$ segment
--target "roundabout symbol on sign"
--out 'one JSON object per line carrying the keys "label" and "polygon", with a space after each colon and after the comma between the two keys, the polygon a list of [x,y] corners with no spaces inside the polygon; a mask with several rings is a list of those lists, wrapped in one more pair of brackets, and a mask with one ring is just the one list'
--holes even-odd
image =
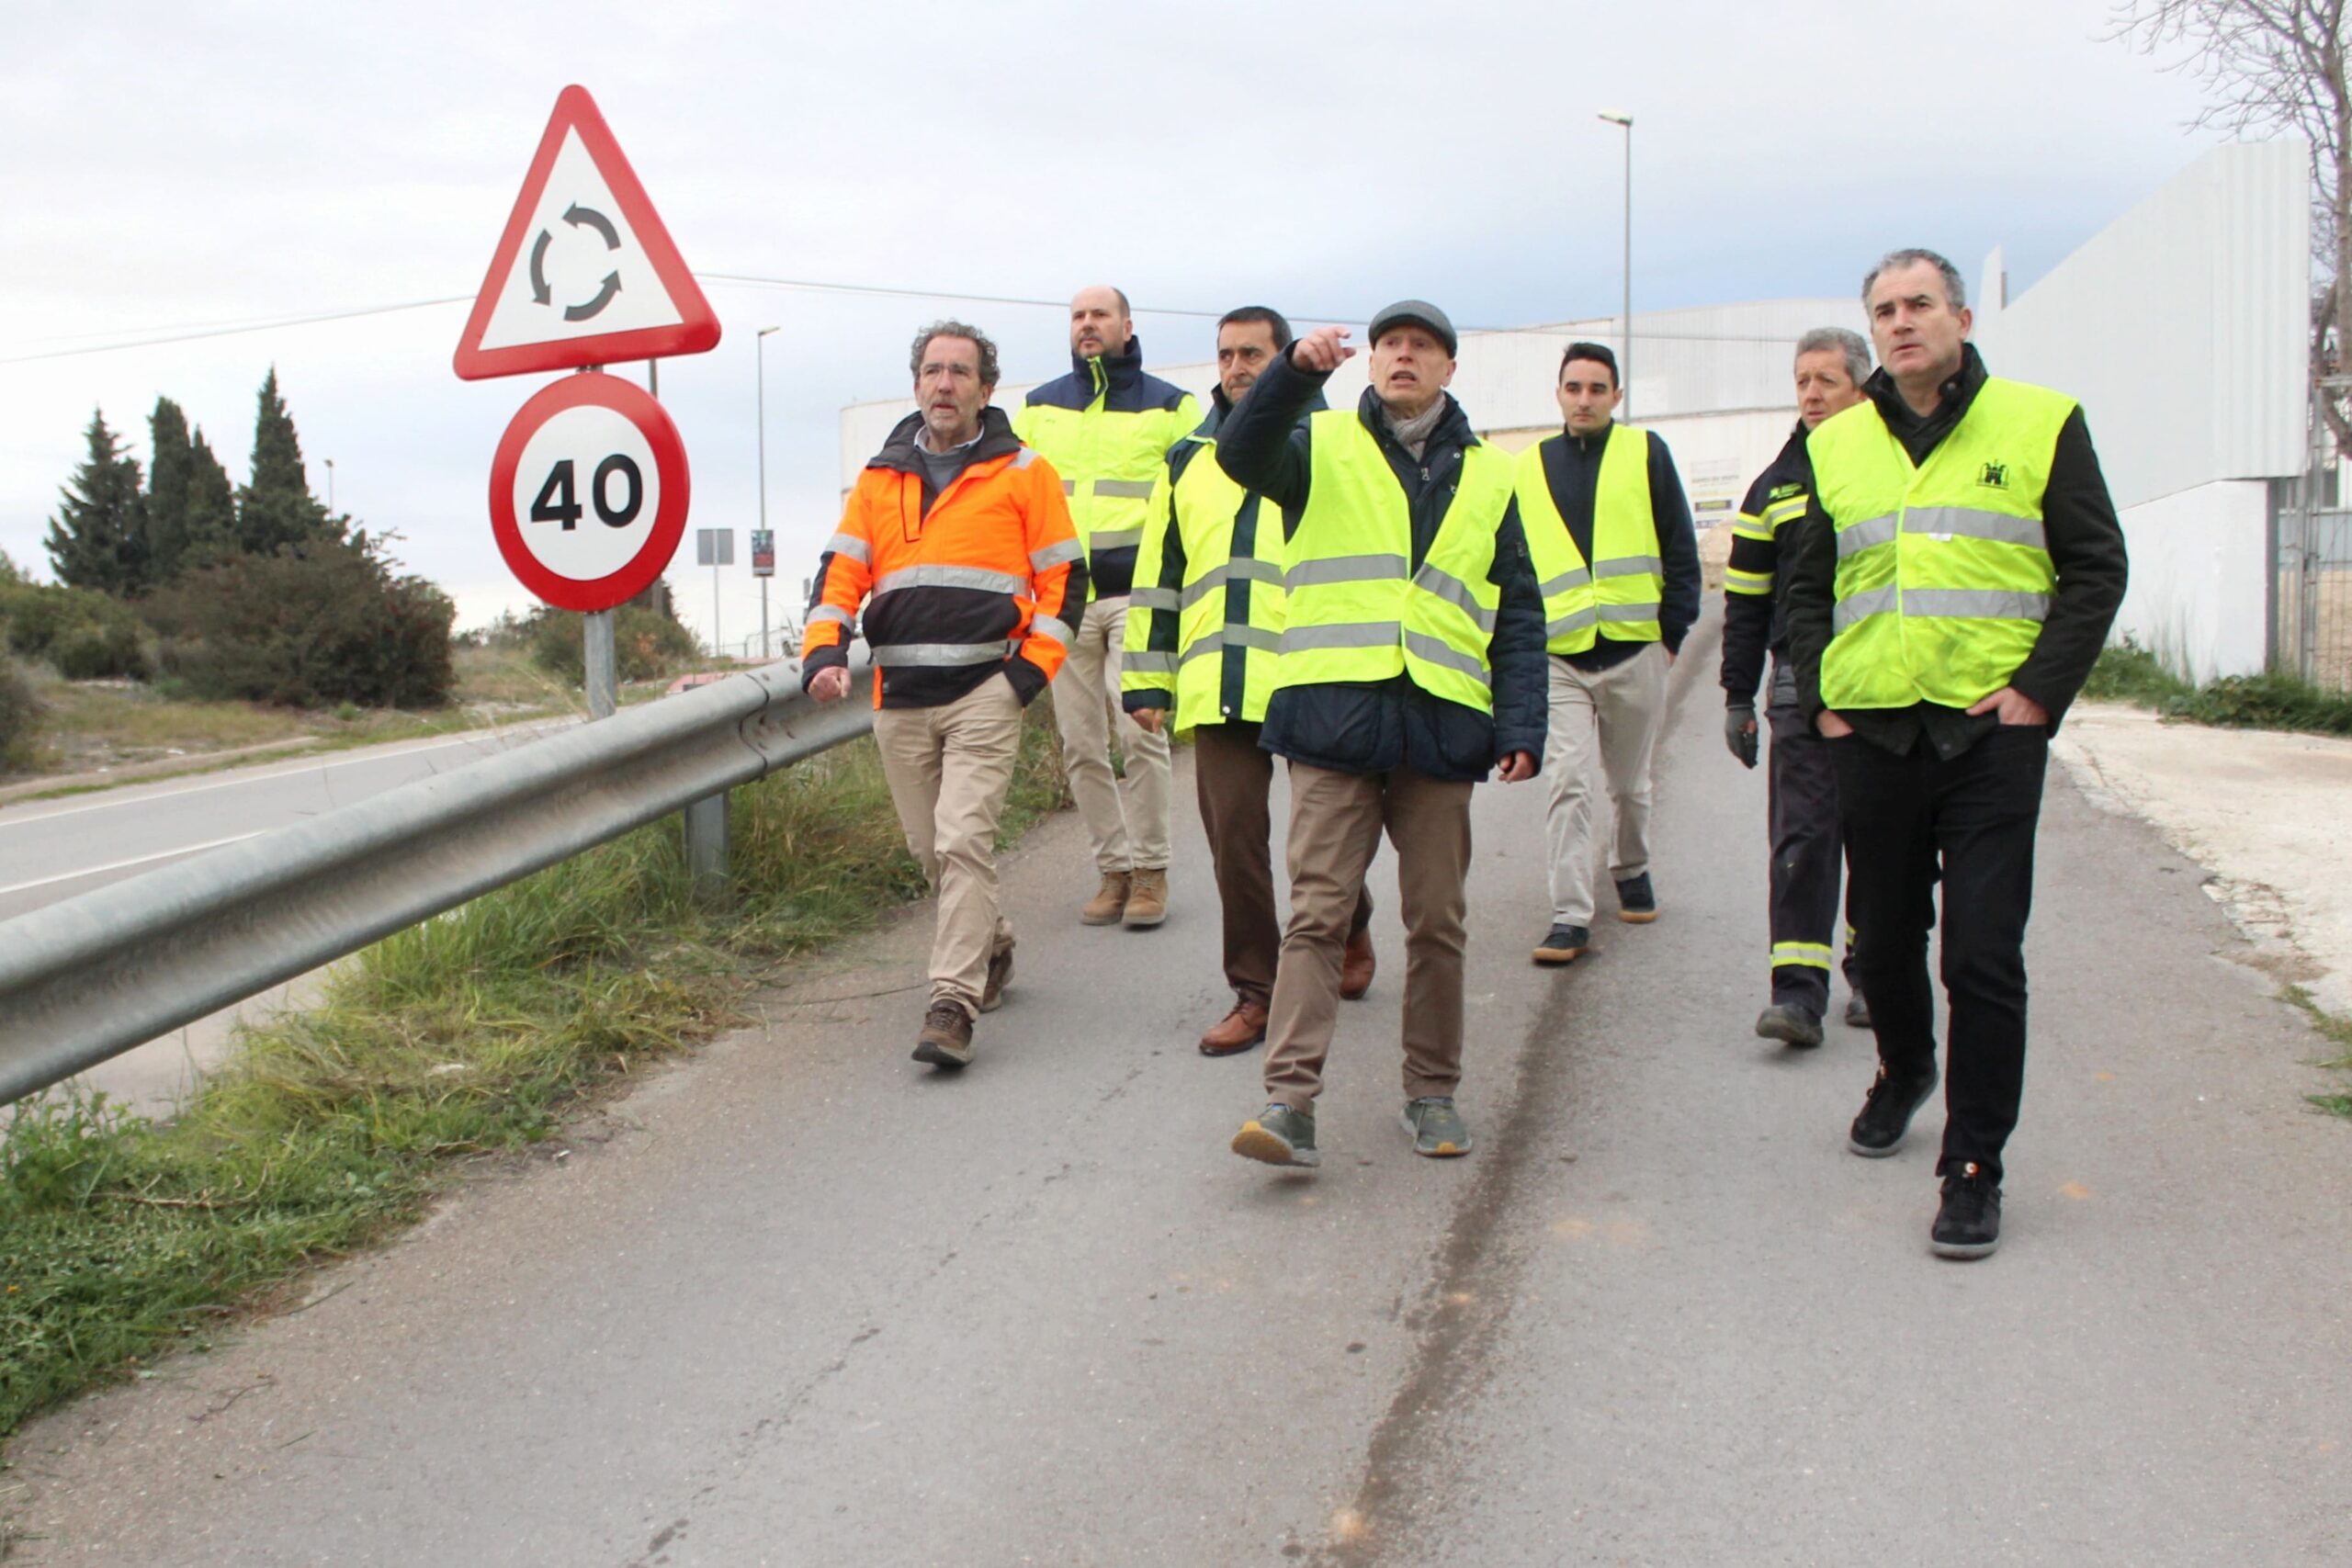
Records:
{"label": "roundabout symbol on sign", "polygon": [[541,600],[559,608],[587,612],[614,608],[650,586],[669,563],[682,536],[688,511],[690,482],[682,440],[671,417],[652,397],[633,384],[602,373],[582,373],[556,382],[533,396],[515,415],[498,445],[488,489],[493,531],[502,554],[520,581]]}

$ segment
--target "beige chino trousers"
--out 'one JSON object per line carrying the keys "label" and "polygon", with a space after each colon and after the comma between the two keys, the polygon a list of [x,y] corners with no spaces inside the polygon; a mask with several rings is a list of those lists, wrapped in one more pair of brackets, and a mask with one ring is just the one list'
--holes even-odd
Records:
{"label": "beige chino trousers", "polygon": [[938,897],[938,915],[930,971],[933,1001],[952,1000],[977,1018],[990,955],[1013,944],[1012,930],[1001,913],[994,852],[999,824],[1019,750],[1023,711],[1019,695],[1007,679],[995,675],[956,702],[939,706],[876,709],[874,728],[888,787],[909,846]]}
{"label": "beige chino trousers", "polygon": [[[1098,870],[1104,873],[1166,869],[1170,856],[1170,750],[1168,737],[1146,731],[1125,714],[1119,696],[1127,595],[1090,602],[1054,685],[1055,712],[1069,784],[1085,825]],[[1125,775],[1115,776],[1110,759],[1111,715],[1115,714]]]}
{"label": "beige chino trousers", "polygon": [[1549,717],[1544,773],[1548,792],[1546,831],[1554,923],[1589,928],[1593,924],[1598,852],[1597,798],[1603,785],[1614,807],[1615,826],[1610,863],[1612,880],[1627,880],[1648,871],[1653,761],[1666,704],[1668,660],[1663,643],[1653,643],[1633,657],[1602,672],[1578,670],[1558,656],[1549,657]]}

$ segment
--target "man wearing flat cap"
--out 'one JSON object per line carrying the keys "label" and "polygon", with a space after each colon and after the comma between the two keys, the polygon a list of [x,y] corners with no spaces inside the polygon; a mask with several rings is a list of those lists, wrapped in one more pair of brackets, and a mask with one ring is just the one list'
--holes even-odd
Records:
{"label": "man wearing flat cap", "polygon": [[1396,850],[1408,954],[1402,1020],[1404,1122],[1415,1153],[1438,1158],[1469,1153],[1473,1138],[1454,1102],[1463,1055],[1465,885],[1471,860],[1470,791],[1493,770],[1509,783],[1533,777],[1542,764],[1546,722],[1544,621],[1514,497],[1514,461],[1478,439],[1448,387],[1459,340],[1443,310],[1409,299],[1379,311],[1370,325],[1370,385],[1354,409],[1307,412],[1331,372],[1354,353],[1342,328],[1320,328],[1275,358],[1220,430],[1216,459],[1232,479],[1281,508],[1289,549],[1285,621],[1260,744],[1289,763],[1292,805],[1286,852],[1292,899],[1269,1010],[1265,1108],[1233,1138],[1234,1153],[1282,1167],[1318,1165],[1314,1113],[1340,998],[1342,952],[1366,870],[1385,829]]}

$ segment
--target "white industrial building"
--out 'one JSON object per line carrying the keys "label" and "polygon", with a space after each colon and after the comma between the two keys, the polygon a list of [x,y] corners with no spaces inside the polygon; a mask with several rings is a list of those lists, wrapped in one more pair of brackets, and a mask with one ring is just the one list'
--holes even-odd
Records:
{"label": "white industrial building", "polygon": [[[2198,678],[2259,671],[2274,653],[2294,667],[2277,628],[2296,616],[2294,582],[2279,575],[2298,544],[2310,447],[2308,149],[2299,141],[2228,145],[2207,153],[2012,299],[1998,251],[1974,282],[1975,337],[1993,372],[2052,387],[2081,400],[2127,533],[2133,579],[2116,628]],[[1671,447],[1702,527],[1728,521],[1749,481],[1777,453],[1794,421],[1791,365],[1795,340],[1812,326],[1867,327],[1858,297],[1703,307],[1636,315],[1628,392],[1632,422],[1656,429]],[[1563,347],[1580,337],[1619,345],[1616,318],[1464,333],[1453,391],[1483,435],[1513,451],[1561,427],[1553,389]],[[840,417],[843,491],[913,402],[897,399],[850,405]],[[1203,359],[1149,367],[1206,400],[1215,365]],[[1333,405],[1350,405],[1366,383],[1361,353],[1331,378]],[[1001,386],[997,401],[1013,408],[1035,381]]]}

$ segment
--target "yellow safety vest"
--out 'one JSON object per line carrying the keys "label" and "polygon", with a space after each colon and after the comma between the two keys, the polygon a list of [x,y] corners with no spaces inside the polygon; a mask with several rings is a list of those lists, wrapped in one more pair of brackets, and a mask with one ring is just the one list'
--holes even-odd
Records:
{"label": "yellow safety vest", "polygon": [[[1263,722],[1286,615],[1283,576],[1286,558],[1282,512],[1227,476],[1216,459],[1214,435],[1194,433],[1170,453],[1150,507],[1125,630],[1121,690],[1172,694],[1175,727],[1181,734],[1205,723]],[[1154,612],[1178,615],[1178,647],[1174,651],[1148,649],[1150,618]],[[1173,534],[1185,564],[1180,587],[1159,587],[1168,539]],[[1227,671],[1238,659],[1241,674],[1239,705],[1227,705]],[[1245,615],[1232,618],[1233,582],[1247,581]],[[1236,556],[1233,541],[1247,532],[1249,547]]]}
{"label": "yellow safety vest", "polygon": [[1567,437],[1555,435],[1521,452],[1517,464],[1517,490],[1521,517],[1544,603],[1548,652],[1565,655],[1587,651],[1600,636],[1624,642],[1659,641],[1663,570],[1648,474],[1650,432],[1618,424],[1611,427],[1601,459],[1594,500],[1593,562],[1588,563],[1579,554],[1544,475],[1544,451]]}
{"label": "yellow safety vest", "polygon": [[2004,686],[2035,646],[2057,582],[2043,529],[2042,505],[2057,439],[2076,403],[2061,393],[1995,378],[1984,382],[1965,414],[1923,464],[1916,467],[1872,402],[1866,401],[1824,421],[1808,437],[1816,496],[1836,527],[1834,631],[1820,667],[1821,698],[1827,708],[1900,708],[1923,701],[1962,709]]}
{"label": "yellow safety vest", "polygon": [[1428,693],[1490,715],[1494,707],[1488,649],[1498,617],[1500,592],[1490,581],[1498,530],[1511,503],[1512,460],[1484,443],[1465,447],[1454,493],[1420,568],[1412,569],[1410,503],[1378,442],[1354,410],[1329,410],[1310,416],[1310,495],[1290,540],[1285,625],[1274,688],[1333,682],[1377,682],[1403,672]]}
{"label": "yellow safety vest", "polygon": [[1088,554],[1091,571],[1098,555],[1139,547],[1151,494],[1167,451],[1198,426],[1203,419],[1198,401],[1188,393],[1172,408],[1153,407],[1131,412],[1106,407],[1109,381],[1099,362],[1094,360],[1095,395],[1086,409],[1071,409],[1046,403],[1025,403],[1012,417],[1013,432],[1052,463],[1062,480],[1073,525]]}

